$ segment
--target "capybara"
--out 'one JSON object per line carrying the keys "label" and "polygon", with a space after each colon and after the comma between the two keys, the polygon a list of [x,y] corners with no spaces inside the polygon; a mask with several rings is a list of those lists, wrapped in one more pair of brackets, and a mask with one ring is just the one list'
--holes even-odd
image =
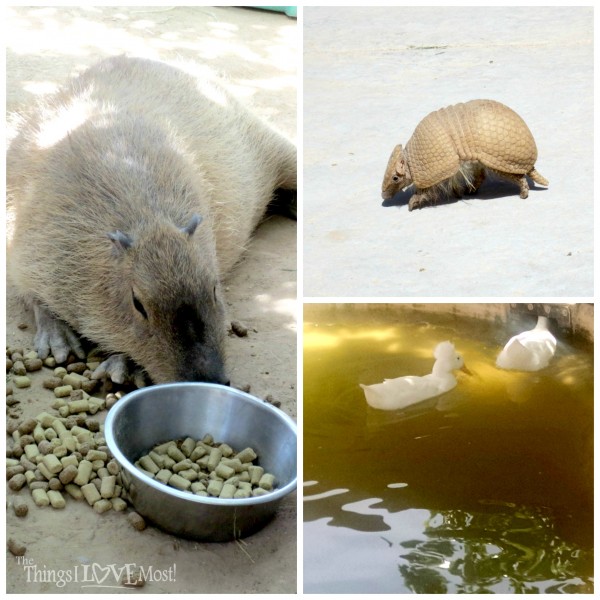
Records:
{"label": "capybara", "polygon": [[217,80],[198,77],[185,69],[150,60],[120,56],[97,63],[23,116],[18,132],[8,148],[7,167],[9,203],[14,206],[14,234],[9,248],[8,273],[19,295],[33,308],[37,329],[34,346],[42,358],[51,352],[60,363],[71,353],[82,356],[81,337],[96,344],[110,356],[94,373],[121,383],[128,374],[143,373],[154,383],[183,380],[227,383],[223,347],[225,328],[221,281],[238,260],[277,189],[296,189],[296,147],[234,99]]}

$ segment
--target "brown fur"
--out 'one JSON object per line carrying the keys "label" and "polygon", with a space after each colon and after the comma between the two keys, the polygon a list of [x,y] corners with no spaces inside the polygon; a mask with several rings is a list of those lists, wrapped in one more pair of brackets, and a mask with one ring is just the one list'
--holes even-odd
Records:
{"label": "brown fur", "polygon": [[236,263],[277,187],[296,188],[296,151],[293,145],[251,114],[214,82],[197,79],[166,64],[117,56],[92,67],[32,112],[9,148],[7,168],[9,192],[15,209],[15,229],[9,256],[9,272],[18,292],[35,308],[39,331],[35,341],[43,355],[56,345],[56,352],[80,351],[69,335],[70,329],[143,368],[154,382],[188,379],[226,380],[223,368],[224,309],[219,283]]}

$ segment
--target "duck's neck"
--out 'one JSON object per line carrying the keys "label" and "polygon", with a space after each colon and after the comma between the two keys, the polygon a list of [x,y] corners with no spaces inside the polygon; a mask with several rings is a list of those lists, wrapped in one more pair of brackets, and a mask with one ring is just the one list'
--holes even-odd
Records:
{"label": "duck's neck", "polygon": [[435,377],[443,378],[447,378],[454,379],[452,372],[452,368],[453,364],[446,360],[439,359],[435,361],[433,366],[432,373]]}
{"label": "duck's neck", "polygon": [[547,330],[548,328],[548,324],[549,322],[547,317],[543,316],[538,316],[538,320],[536,325],[535,328],[537,330]]}

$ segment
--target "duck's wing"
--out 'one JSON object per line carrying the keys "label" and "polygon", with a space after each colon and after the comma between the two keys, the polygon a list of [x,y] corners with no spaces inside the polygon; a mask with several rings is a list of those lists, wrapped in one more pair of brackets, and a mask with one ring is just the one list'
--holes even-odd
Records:
{"label": "duck's wing", "polygon": [[528,371],[535,371],[544,368],[549,362],[554,355],[556,347],[556,340],[550,332],[532,330],[515,336],[510,340],[497,358],[497,366],[501,368],[508,369]]}
{"label": "duck's wing", "polygon": [[360,384],[364,391],[367,403],[374,408],[385,410],[395,410],[407,407],[422,401],[438,393],[435,387],[426,377],[409,376],[392,379],[386,379],[383,383],[374,384],[369,386]]}
{"label": "duck's wing", "polygon": [[531,370],[531,360],[532,356],[530,350],[524,346],[518,336],[516,336],[510,339],[498,356],[496,362],[497,366],[504,369]]}

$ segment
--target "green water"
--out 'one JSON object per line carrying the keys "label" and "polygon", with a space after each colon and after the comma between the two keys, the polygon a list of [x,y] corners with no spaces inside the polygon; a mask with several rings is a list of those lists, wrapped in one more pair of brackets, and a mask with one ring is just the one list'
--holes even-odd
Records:
{"label": "green water", "polygon": [[[317,309],[305,306],[304,349],[304,592],[313,593],[591,593],[593,572],[593,349],[560,336],[556,354],[548,368],[536,373],[503,372],[495,367],[496,356],[510,336],[534,325],[530,322],[499,324],[406,312],[370,317],[364,312]],[[370,384],[405,375],[422,375],[431,372],[433,347],[446,339],[453,341],[473,375],[457,374],[458,384],[453,390],[403,411],[378,411],[368,406],[358,383]]]}

